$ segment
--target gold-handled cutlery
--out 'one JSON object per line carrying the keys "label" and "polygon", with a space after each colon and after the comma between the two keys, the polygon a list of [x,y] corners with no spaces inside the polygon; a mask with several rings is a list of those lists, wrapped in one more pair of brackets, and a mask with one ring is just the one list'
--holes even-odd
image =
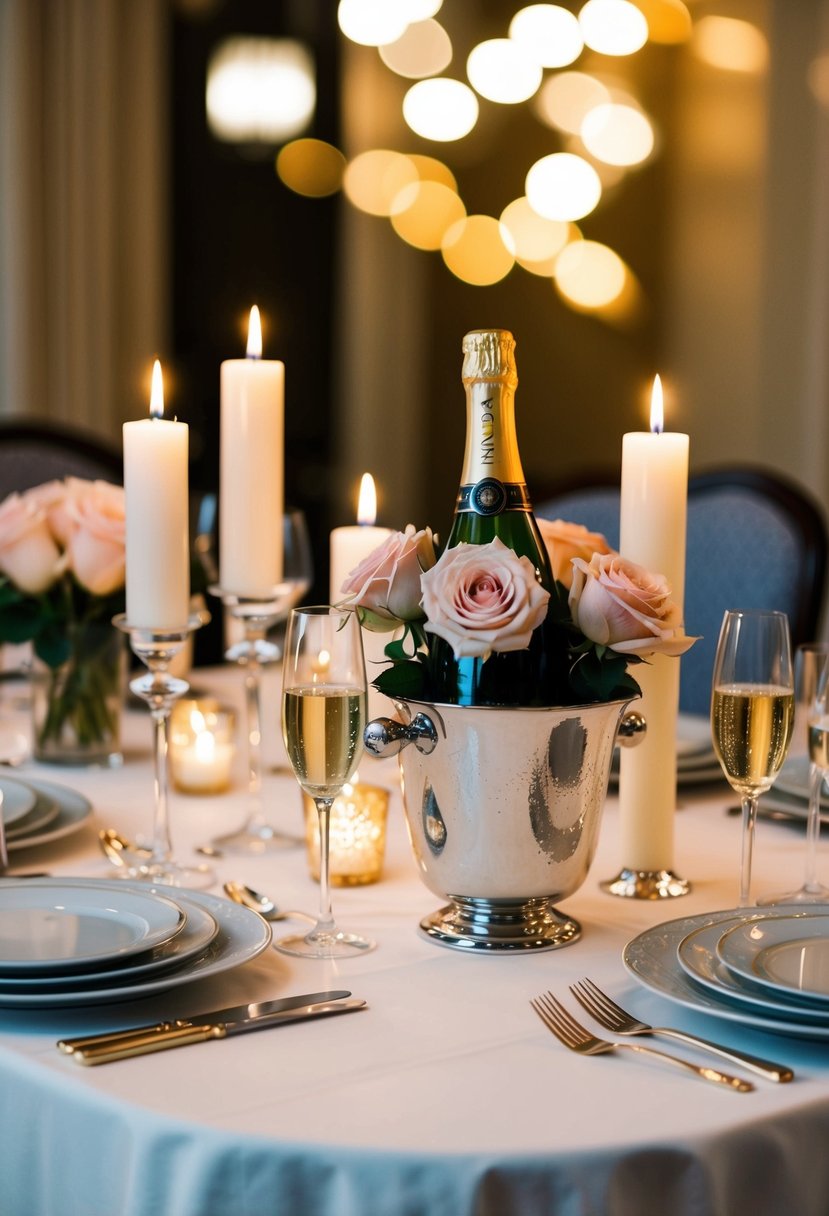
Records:
{"label": "gold-handled cutlery", "polygon": [[795,1074],[791,1068],[730,1048],[722,1046],[675,1028],[653,1026],[638,1019],[623,1009],[589,979],[585,979],[570,986],[570,990],[585,1010],[605,1029],[620,1035],[640,1035],[669,1037],[715,1054],[774,1082],[790,1082]]}
{"label": "gold-handled cutlery", "polygon": [[685,1070],[706,1081],[723,1086],[737,1092],[749,1092],[755,1090],[753,1083],[710,1067],[698,1065],[680,1057],[637,1043],[617,1043],[601,1039],[592,1034],[576,1020],[554,996],[549,992],[529,1001],[532,1007],[547,1027],[564,1046],[579,1054],[596,1055],[623,1050],[629,1050],[655,1057]]}
{"label": "gold-handled cutlery", "polygon": [[355,1011],[367,1007],[365,1000],[351,999],[348,990],[309,994],[227,1008],[199,1015],[193,1018],[162,1022],[141,1027],[61,1040],[56,1044],[59,1050],[84,1065],[94,1065],[213,1039],[218,1039],[282,1024]]}

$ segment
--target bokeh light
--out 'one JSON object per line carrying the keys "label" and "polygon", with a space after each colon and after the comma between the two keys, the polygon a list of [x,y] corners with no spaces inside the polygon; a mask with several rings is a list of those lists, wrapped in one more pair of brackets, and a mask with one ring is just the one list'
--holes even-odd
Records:
{"label": "bokeh light", "polygon": [[588,152],[599,160],[614,166],[629,166],[641,164],[651,155],[655,142],[653,128],[648,118],[637,108],[627,105],[609,103],[595,107],[586,115],[581,130],[581,137]]}
{"label": "bokeh light", "polygon": [[398,235],[410,245],[423,250],[440,250],[447,229],[465,217],[466,209],[458,194],[448,186],[440,182],[431,180],[421,180],[404,187],[395,198],[391,216],[391,223]]}
{"label": "bokeh light", "polygon": [[432,19],[412,23],[398,40],[379,47],[380,57],[389,69],[406,78],[419,79],[440,74],[451,63],[453,53],[451,39],[442,25]]}
{"label": "bokeh light", "polygon": [[829,54],[823,54],[816,57],[811,62],[808,69],[807,78],[811,93],[822,107],[829,108]]}
{"label": "bokeh light", "polygon": [[300,133],[312,119],[316,102],[315,68],[312,56],[304,44],[288,39],[234,37],[223,42],[212,55],[207,69],[206,106],[209,126],[214,135],[223,140],[242,143],[253,142],[279,143]]}
{"label": "bokeh light", "polygon": [[675,45],[688,41],[692,32],[692,19],[690,11],[683,0],[636,0],[637,7],[641,10],[647,21],[649,41],[665,45]]}
{"label": "bokeh light", "polygon": [[422,181],[434,181],[442,184],[457,192],[457,181],[453,172],[444,162],[434,157],[413,153],[407,153],[408,157],[414,166],[418,177]]}
{"label": "bokeh light", "polygon": [[569,240],[570,226],[567,222],[548,219],[538,214],[530,205],[526,197],[519,197],[506,206],[500,217],[500,223],[510,234],[516,261],[533,264],[550,263]]}
{"label": "bokeh light", "polygon": [[468,79],[478,94],[491,101],[503,104],[515,104],[528,100],[538,89],[542,80],[542,70],[538,62],[529,57],[520,45],[510,39],[500,38],[480,42],[469,54],[466,67]]}
{"label": "bokeh light", "polygon": [[574,62],[579,56],[583,48],[583,40],[579,23],[574,14],[558,5],[542,3],[531,5],[518,11],[513,17],[509,27],[510,38],[532,59],[541,66],[547,68],[560,68]]}
{"label": "bokeh light", "polygon": [[359,209],[372,215],[390,216],[395,200],[405,186],[418,180],[417,170],[410,159],[402,153],[384,149],[366,151],[354,158],[346,167],[343,179],[343,190],[350,202]]}
{"label": "bokeh light", "polygon": [[588,112],[596,106],[610,102],[611,94],[604,84],[593,76],[577,71],[568,71],[550,76],[544,83],[535,101],[536,112],[544,123],[568,134],[578,134]]}
{"label": "bokeh light", "polygon": [[768,44],[761,30],[749,22],[732,18],[716,16],[705,16],[696,23],[693,30],[692,49],[697,57],[710,66],[725,70],[750,74],[760,74],[767,69],[769,55]]}
{"label": "bokeh light", "polygon": [[339,0],[337,15],[339,26],[343,34],[351,40],[361,45],[378,46],[393,42],[402,37],[408,25],[414,18],[410,16],[404,5],[393,0]]}
{"label": "bokeh light", "polygon": [[646,43],[648,36],[648,24],[641,10],[627,0],[588,0],[580,11],[578,17],[584,42],[590,49],[609,56],[625,56],[635,53]]}
{"label": "bokeh light", "polygon": [[276,171],[283,183],[296,193],[310,197],[324,197],[332,194],[341,188],[346,161],[342,152],[330,143],[312,138],[291,141],[281,149],[276,159]]}
{"label": "bokeh light", "polygon": [[577,220],[593,211],[601,198],[602,186],[596,170],[584,159],[571,153],[555,153],[539,159],[530,169],[525,182],[526,195],[532,208],[546,218],[556,220]]}
{"label": "bokeh light", "polygon": [[626,279],[626,268],[622,259],[610,247],[595,241],[583,240],[568,244],[561,252],[556,262],[555,273],[555,283],[558,290],[568,303],[580,310],[589,311],[600,309],[614,301],[623,291]]}
{"label": "bokeh light", "polygon": [[[419,22],[435,16],[442,6],[443,0],[395,0],[403,8],[410,23]],[[387,4],[391,0],[386,0]]]}
{"label": "bokeh light", "polygon": [[403,114],[406,122],[415,133],[425,138],[438,142],[450,142],[464,137],[472,130],[477,121],[479,110],[477,98],[471,88],[460,81],[444,78],[419,81],[408,90],[403,101]]}
{"label": "bokeh light", "polygon": [[444,237],[441,249],[444,262],[450,271],[459,279],[474,286],[489,286],[503,279],[513,267],[515,259],[505,240],[498,220],[486,215],[473,215],[459,221],[450,227]]}

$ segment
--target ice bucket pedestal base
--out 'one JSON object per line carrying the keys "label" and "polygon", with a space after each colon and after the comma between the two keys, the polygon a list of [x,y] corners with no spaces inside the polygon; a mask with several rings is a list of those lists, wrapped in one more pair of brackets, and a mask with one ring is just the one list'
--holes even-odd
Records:
{"label": "ice bucket pedestal base", "polygon": [[521,900],[491,900],[482,898],[450,897],[452,902],[420,921],[420,929],[430,939],[448,947],[468,951],[500,952],[556,949],[577,941],[581,935],[581,926],[577,921],[558,912],[549,897],[538,897]]}

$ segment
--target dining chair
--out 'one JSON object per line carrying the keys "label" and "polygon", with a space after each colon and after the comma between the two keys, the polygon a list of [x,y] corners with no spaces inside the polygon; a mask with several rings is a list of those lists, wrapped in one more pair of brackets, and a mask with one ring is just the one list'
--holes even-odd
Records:
{"label": "dining chair", "polygon": [[[680,708],[683,712],[708,715],[715,648],[723,615],[728,608],[776,609],[788,614],[793,646],[816,639],[823,620],[829,538],[825,514],[806,489],[780,473],[763,467],[733,466],[697,473],[689,478],[688,495],[684,616],[686,631],[701,638],[681,660]],[[537,493],[536,514],[543,518],[563,518],[604,534],[612,548],[619,548],[619,477],[602,471]]]}
{"label": "dining chair", "polygon": [[123,479],[122,457],[120,444],[96,433],[61,421],[17,415],[0,418],[0,500],[13,491],[21,492],[48,481],[72,476],[93,480],[98,479],[120,484]]}

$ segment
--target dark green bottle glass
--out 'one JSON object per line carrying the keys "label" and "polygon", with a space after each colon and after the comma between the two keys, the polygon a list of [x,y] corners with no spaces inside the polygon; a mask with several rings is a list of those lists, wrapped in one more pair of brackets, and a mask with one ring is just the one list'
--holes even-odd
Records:
{"label": "dark green bottle glass", "polygon": [[[533,514],[519,454],[515,425],[514,398],[518,381],[512,334],[505,330],[478,330],[467,334],[463,341],[463,381],[466,391],[467,427],[463,468],[454,519],[447,544],[450,548],[462,543],[485,545],[497,537],[520,556],[526,556],[533,563],[540,583],[552,593],[553,581],[546,550]],[[529,649],[492,654],[487,658],[455,657],[451,645],[431,634],[432,678],[437,701],[467,705],[533,706],[557,703],[565,652],[554,628],[545,622],[534,631]]]}

